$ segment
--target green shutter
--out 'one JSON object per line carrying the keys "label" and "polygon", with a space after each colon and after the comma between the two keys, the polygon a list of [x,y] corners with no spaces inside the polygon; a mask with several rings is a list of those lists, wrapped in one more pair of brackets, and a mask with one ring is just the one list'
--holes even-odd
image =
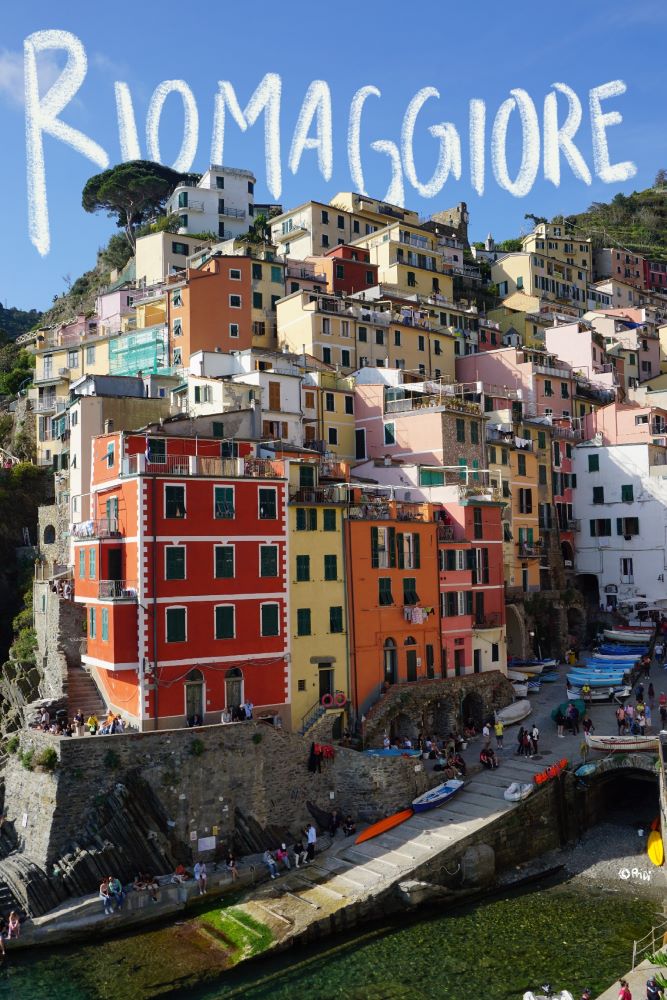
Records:
{"label": "green shutter", "polygon": [[378,528],[372,525],[371,530],[371,564],[372,568],[378,568],[379,564],[379,535]]}
{"label": "green shutter", "polygon": [[166,549],[166,579],[171,580],[178,580],[185,579],[185,548],[182,546],[168,546]]}
{"label": "green shutter", "polygon": [[216,546],[215,553],[215,574],[216,578],[234,578],[234,550],[232,546]]}
{"label": "green shutter", "polygon": [[296,527],[297,531],[302,531],[306,530],[306,512],[305,508],[297,508],[296,515]]}
{"label": "green shutter", "polygon": [[473,611],[473,598],[472,591],[466,591],[465,594],[466,615],[472,615]]}
{"label": "green shutter", "polygon": [[618,535],[622,535],[624,534],[623,527],[623,519],[621,518],[617,518],[616,521],[616,525],[617,533]]}
{"label": "green shutter", "polygon": [[420,568],[420,537],[419,533],[415,532],[413,536],[413,544],[414,566],[415,570]]}
{"label": "green shutter", "polygon": [[278,551],[277,546],[260,546],[260,577],[278,577]]}
{"label": "green shutter", "polygon": [[234,607],[230,605],[216,607],[215,612],[216,639],[226,639],[234,637]]}
{"label": "green shutter", "polygon": [[297,633],[301,636],[307,636],[311,634],[311,608],[302,609],[302,608],[297,610]]}
{"label": "green shutter", "polygon": [[308,508],[308,530],[313,531],[317,531],[317,508]]}
{"label": "green shutter", "polygon": [[310,557],[307,555],[297,555],[296,560],[296,578],[298,582],[310,581]]}
{"label": "green shutter", "polygon": [[325,531],[336,531],[336,509],[324,509],[323,514],[323,520],[324,522],[323,527]]}
{"label": "green shutter", "polygon": [[332,581],[337,579],[337,556],[334,554],[324,556],[324,579],[328,581]]}
{"label": "green shutter", "polygon": [[388,533],[389,565],[391,567],[396,567],[396,532],[395,528],[389,526]]}
{"label": "green shutter", "polygon": [[274,604],[263,604],[261,610],[261,636],[278,636],[279,632],[278,605]]}
{"label": "green shutter", "polygon": [[340,633],[343,631],[342,606],[330,607],[330,633]]}
{"label": "green shutter", "polygon": [[180,608],[167,609],[167,619],[166,636],[167,642],[181,642],[186,640],[186,614],[185,609]]}
{"label": "green shutter", "polygon": [[89,638],[94,639],[96,638],[96,609],[91,606],[90,611],[89,637]]}
{"label": "green shutter", "polygon": [[397,533],[396,538],[397,560],[397,565],[399,569],[404,569],[404,537],[403,533]]}
{"label": "green shutter", "polygon": [[109,636],[109,632],[108,628],[109,620],[108,616],[109,614],[107,608],[101,608],[101,635],[102,641],[108,641]]}

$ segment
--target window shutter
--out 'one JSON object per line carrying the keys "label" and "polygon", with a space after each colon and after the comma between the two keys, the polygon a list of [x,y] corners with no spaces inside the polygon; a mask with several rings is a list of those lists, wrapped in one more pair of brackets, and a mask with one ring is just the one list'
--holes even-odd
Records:
{"label": "window shutter", "polygon": [[388,533],[389,565],[391,567],[396,567],[396,532],[395,528],[389,526]]}
{"label": "window shutter", "polygon": [[371,564],[372,568],[378,568],[379,564],[378,539],[378,527],[371,527]]}
{"label": "window shutter", "polygon": [[473,596],[472,591],[465,591],[466,615],[471,615],[473,612]]}
{"label": "window shutter", "polygon": [[306,512],[304,508],[297,508],[296,515],[296,524],[297,530],[305,530],[306,526]]}
{"label": "window shutter", "polygon": [[624,534],[623,529],[623,519],[621,518],[617,518],[616,521],[617,534],[620,535]]}
{"label": "window shutter", "polygon": [[397,565],[399,569],[404,569],[404,537],[402,533],[397,533],[396,537],[397,557]]}
{"label": "window shutter", "polygon": [[420,568],[420,535],[416,531],[413,535],[413,546],[414,566],[415,570]]}

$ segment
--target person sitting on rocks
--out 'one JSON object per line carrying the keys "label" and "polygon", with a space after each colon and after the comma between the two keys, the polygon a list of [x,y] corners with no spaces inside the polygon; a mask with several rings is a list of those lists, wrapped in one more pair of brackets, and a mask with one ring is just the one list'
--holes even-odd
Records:
{"label": "person sitting on rocks", "polygon": [[480,754],[480,762],[486,769],[494,769],[498,767],[498,763],[493,748],[489,747],[487,748],[483,748]]}
{"label": "person sitting on rocks", "polygon": [[295,865],[297,869],[301,865],[299,864],[305,865],[308,863],[307,858],[307,851],[304,847],[302,839],[297,839],[293,847],[293,851],[295,859]]}
{"label": "person sitting on rocks", "polygon": [[191,874],[190,874],[181,863],[176,868],[173,874],[171,879],[172,883],[184,883],[192,878]]}
{"label": "person sitting on rocks", "polygon": [[225,864],[226,863],[227,869],[230,873],[232,881],[236,881],[239,877],[238,870],[237,861],[234,855],[231,850],[227,852]]}
{"label": "person sitting on rocks", "polygon": [[328,831],[331,837],[334,838],[338,829],[341,825],[342,819],[339,808],[335,808],[332,813]]}
{"label": "person sitting on rocks", "polygon": [[99,888],[99,899],[103,902],[104,912],[107,916],[113,912],[113,905],[111,893],[109,887],[109,878],[105,876]]}
{"label": "person sitting on rocks", "polygon": [[109,890],[115,902],[117,910],[122,910],[125,897],[125,893],[122,885],[120,881],[117,877],[109,876]]}
{"label": "person sitting on rocks", "polygon": [[269,871],[271,879],[275,879],[278,873],[278,869],[273,855],[271,851],[267,849],[263,855],[263,861]]}
{"label": "person sitting on rocks", "polygon": [[291,870],[291,865],[289,859],[288,853],[285,844],[283,843],[276,849],[275,854],[275,858],[278,863],[283,865],[286,870]]}
{"label": "person sitting on rocks", "polygon": [[88,719],[86,724],[91,735],[95,735],[97,733],[99,726],[99,721],[94,713]]}
{"label": "person sitting on rocks", "polygon": [[9,915],[7,926],[7,939],[18,938],[20,935],[20,919],[18,913],[15,911],[11,911]]}
{"label": "person sitting on rocks", "polygon": [[133,885],[135,890],[140,891],[149,891],[153,902],[158,902],[157,892],[158,888],[158,884],[151,874],[140,872],[135,879]]}

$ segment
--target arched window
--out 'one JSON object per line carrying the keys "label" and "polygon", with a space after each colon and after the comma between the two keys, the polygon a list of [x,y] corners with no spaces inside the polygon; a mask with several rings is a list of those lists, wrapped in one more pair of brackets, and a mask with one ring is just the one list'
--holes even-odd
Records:
{"label": "arched window", "polygon": [[384,658],[384,679],[385,683],[392,684],[396,683],[398,678],[397,673],[398,667],[396,641],[389,637],[385,640],[383,652]]}
{"label": "arched window", "polygon": [[49,545],[54,544],[56,540],[56,536],[55,527],[52,525],[48,525],[44,528],[43,539],[43,543]]}
{"label": "arched window", "polygon": [[408,636],[404,641],[404,645],[407,646],[411,646],[416,645],[416,639],[412,636]]}
{"label": "arched window", "polygon": [[187,680],[189,682],[203,682],[204,678],[202,672],[198,669],[195,668],[188,673]]}

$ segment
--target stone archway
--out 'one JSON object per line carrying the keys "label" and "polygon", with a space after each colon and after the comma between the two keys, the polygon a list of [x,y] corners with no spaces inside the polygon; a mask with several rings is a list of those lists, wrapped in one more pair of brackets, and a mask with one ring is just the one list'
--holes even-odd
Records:
{"label": "stone archway", "polygon": [[47,545],[51,545],[55,543],[56,539],[56,531],[54,525],[49,524],[44,527],[43,536],[43,544]]}
{"label": "stone archway", "polygon": [[440,736],[447,734],[457,728],[457,708],[455,704],[452,700],[443,697],[430,703],[426,708],[424,713],[425,727],[425,732],[430,735],[433,734]]}
{"label": "stone archway", "polygon": [[475,729],[480,731],[484,722],[484,701],[480,693],[473,691],[469,691],[463,698],[461,704],[461,722],[463,726],[468,726],[471,722]]}
{"label": "stone archway", "polygon": [[597,576],[592,574],[579,574],[576,579],[576,584],[582,595],[586,604],[597,610],[600,606],[600,600],[599,581]]}
{"label": "stone archway", "polygon": [[525,658],[528,639],[524,621],[520,612],[516,605],[508,604],[506,607],[506,620],[507,654],[509,660],[512,657]]}
{"label": "stone archway", "polygon": [[569,541],[565,540],[561,542],[561,553],[565,569],[568,570],[572,570],[574,565],[574,554],[572,545]]}
{"label": "stone archway", "polygon": [[414,742],[419,736],[419,727],[417,719],[410,714],[401,711],[392,721],[390,729],[390,734],[393,739],[408,737]]}

